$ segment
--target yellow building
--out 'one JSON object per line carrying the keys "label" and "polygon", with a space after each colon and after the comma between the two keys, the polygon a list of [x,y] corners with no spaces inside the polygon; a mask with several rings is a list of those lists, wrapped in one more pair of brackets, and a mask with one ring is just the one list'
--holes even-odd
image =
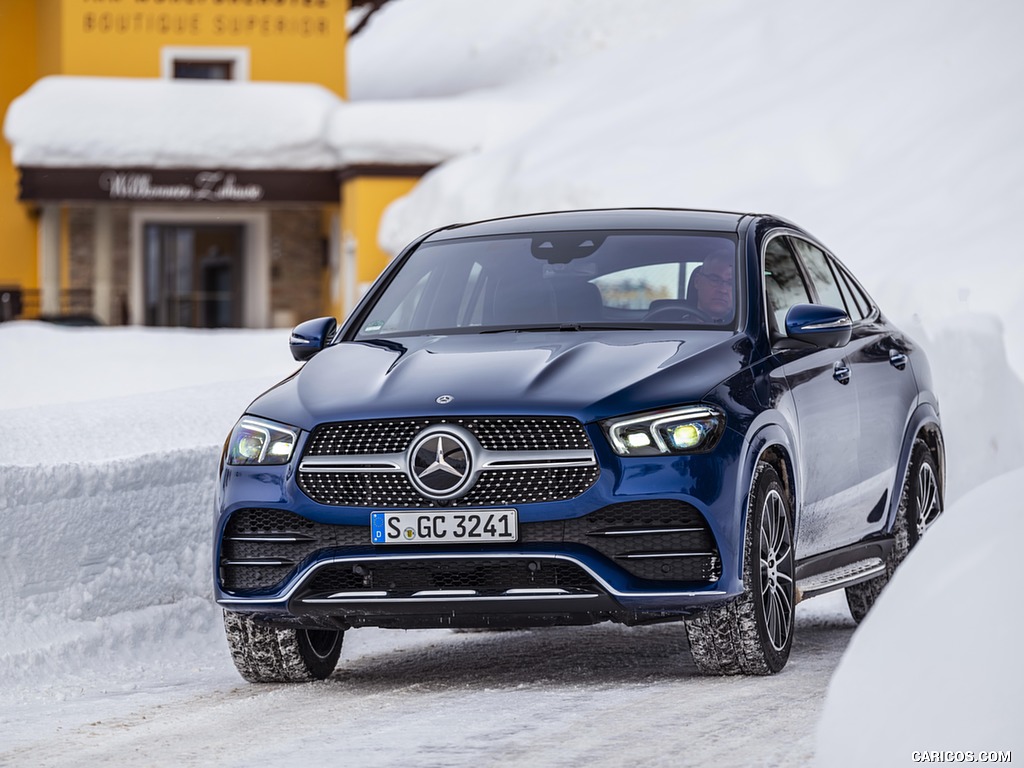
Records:
{"label": "yellow building", "polygon": [[345,97],[346,0],[1,0],[0,11],[0,101],[11,151],[0,155],[0,317],[91,316],[103,322],[196,327],[281,327],[321,314],[345,315],[388,260],[375,241],[379,218],[388,203],[411,188],[425,168],[385,166],[344,167],[320,134]]}

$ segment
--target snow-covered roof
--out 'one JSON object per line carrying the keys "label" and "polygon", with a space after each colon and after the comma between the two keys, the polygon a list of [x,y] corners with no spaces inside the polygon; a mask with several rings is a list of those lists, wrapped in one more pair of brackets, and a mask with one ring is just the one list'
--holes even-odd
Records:
{"label": "snow-covered roof", "polygon": [[13,149],[13,161],[18,166],[75,167],[103,166],[136,167],[230,166],[240,168],[320,169],[334,167],[338,158],[325,139],[325,126],[341,99],[325,88],[309,84],[252,82],[181,81],[153,79],[52,76],[39,80],[10,106],[3,130]]}
{"label": "snow-covered roof", "polygon": [[509,123],[499,105],[471,100],[421,100],[349,103],[322,86],[303,83],[248,82],[54,76],[41,79],[9,106],[3,133],[12,146],[14,164],[21,167],[139,167],[164,168],[217,166],[244,169],[327,169],[354,164],[436,164],[478,147],[484,135],[493,134]]}

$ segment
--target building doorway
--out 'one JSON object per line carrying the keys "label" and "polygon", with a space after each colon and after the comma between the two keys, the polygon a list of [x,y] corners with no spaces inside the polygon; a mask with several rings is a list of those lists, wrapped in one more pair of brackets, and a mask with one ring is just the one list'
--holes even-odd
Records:
{"label": "building doorway", "polygon": [[145,294],[145,324],[153,326],[208,328],[239,327],[243,325],[245,225],[187,224],[145,224],[143,231],[143,251]]}

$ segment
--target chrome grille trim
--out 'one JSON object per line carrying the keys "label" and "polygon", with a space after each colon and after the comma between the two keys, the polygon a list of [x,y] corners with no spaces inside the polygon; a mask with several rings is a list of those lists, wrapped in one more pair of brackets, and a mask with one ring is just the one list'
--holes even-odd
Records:
{"label": "chrome grille trim", "polygon": [[264,534],[262,535],[240,535],[226,536],[224,540],[236,542],[277,543],[290,543],[313,542],[317,540],[314,537],[301,534]]}
{"label": "chrome grille trim", "polygon": [[[598,592],[579,592],[550,594],[546,593],[528,594],[514,594],[507,592],[500,595],[474,596],[443,596],[443,602],[489,603],[494,601],[551,600],[584,599],[601,597]],[[304,598],[300,602],[304,604],[319,605],[363,603],[415,603],[428,604],[432,601],[438,601],[437,597],[430,596],[410,597],[389,597],[385,596],[376,597]],[[222,605],[229,601],[220,601]]]}
{"label": "chrome grille trim", "polygon": [[224,560],[221,565],[230,567],[239,566],[264,567],[282,567],[280,566],[293,567],[296,561],[276,559],[268,559],[266,560]]}
{"label": "chrome grille trim", "polygon": [[403,471],[406,459],[405,454],[370,454],[366,455],[321,455],[304,458],[300,463],[299,470],[305,472],[399,472]]}
{"label": "chrome grille trim", "polygon": [[[475,454],[478,471],[596,466],[596,458],[592,450],[567,451],[492,451],[484,449]],[[402,472],[408,460],[405,454],[327,455],[307,457],[300,462],[299,470],[311,472]]]}
{"label": "chrome grille trim", "polygon": [[663,558],[713,557],[717,554],[713,552],[637,552],[635,553],[623,553],[614,556],[618,559],[640,559]]}
{"label": "chrome grille trim", "polygon": [[666,527],[662,528],[647,528],[613,529],[587,532],[587,536],[628,536],[654,534],[693,533],[697,533],[701,532],[705,529],[701,527]]}

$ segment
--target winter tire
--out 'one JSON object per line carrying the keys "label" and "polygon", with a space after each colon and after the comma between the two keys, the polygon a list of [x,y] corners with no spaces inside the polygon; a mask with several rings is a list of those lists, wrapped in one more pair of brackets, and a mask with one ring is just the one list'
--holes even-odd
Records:
{"label": "winter tire", "polygon": [[343,630],[281,628],[262,623],[244,614],[224,611],[225,631],[234,664],[243,678],[253,683],[287,682],[301,682],[326,678],[334,671],[340,655],[344,634]]}
{"label": "winter tire", "polygon": [[846,596],[851,615],[858,624],[862,621],[909,552],[942,512],[942,494],[934,457],[924,442],[918,439],[914,445],[909,468],[902,490],[896,518],[893,529],[894,545],[886,561],[884,573],[870,580],[846,588]]}
{"label": "winter tire", "polygon": [[701,672],[707,674],[748,674],[765,675],[779,672],[787,663],[793,639],[795,596],[794,581],[795,563],[792,538],[792,518],[789,501],[775,470],[763,462],[757,469],[749,498],[744,544],[743,576],[744,590],[740,597],[730,603],[705,610],[687,619],[686,629],[694,662]]}

